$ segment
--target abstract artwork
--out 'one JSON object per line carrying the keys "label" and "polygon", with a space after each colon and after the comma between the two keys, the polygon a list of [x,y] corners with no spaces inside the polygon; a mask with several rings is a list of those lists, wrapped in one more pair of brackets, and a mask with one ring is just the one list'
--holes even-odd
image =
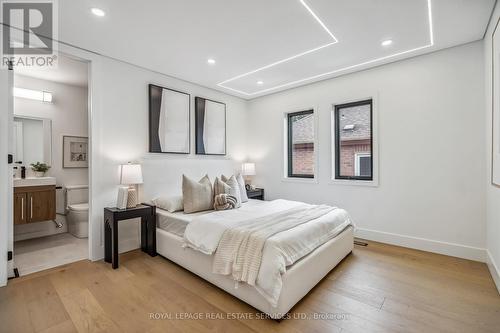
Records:
{"label": "abstract artwork", "polygon": [[149,87],[149,152],[156,153],[167,153],[190,154],[190,95],[186,93],[150,84]]}
{"label": "abstract artwork", "polygon": [[195,112],[196,134],[196,154],[209,155],[226,155],[226,104],[199,97],[195,97]]}
{"label": "abstract artwork", "polygon": [[88,138],[86,137],[67,136],[63,136],[63,168],[88,168]]}

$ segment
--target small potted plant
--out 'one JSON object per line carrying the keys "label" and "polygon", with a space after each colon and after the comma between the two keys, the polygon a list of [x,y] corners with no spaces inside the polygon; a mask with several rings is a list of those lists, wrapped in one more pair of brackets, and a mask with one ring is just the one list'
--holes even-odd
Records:
{"label": "small potted plant", "polygon": [[43,177],[45,174],[50,168],[50,166],[49,166],[45,163],[35,162],[37,163],[33,163],[30,165],[32,170],[34,171],[36,177]]}

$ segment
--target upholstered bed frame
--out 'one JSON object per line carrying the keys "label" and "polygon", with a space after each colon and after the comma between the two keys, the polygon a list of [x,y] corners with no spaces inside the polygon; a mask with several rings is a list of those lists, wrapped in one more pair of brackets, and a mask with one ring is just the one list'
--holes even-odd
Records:
{"label": "upholstered bed frame", "polygon": [[283,276],[283,286],[277,307],[273,307],[260,295],[256,289],[242,282],[236,289],[234,280],[228,277],[212,273],[212,257],[191,249],[182,247],[182,238],[161,229],[157,228],[157,252],[161,255],[185,268],[199,276],[275,319],[280,319],[301,299],[331,270],[346,256],[353,250],[353,228],[349,227],[341,233],[291,266]]}

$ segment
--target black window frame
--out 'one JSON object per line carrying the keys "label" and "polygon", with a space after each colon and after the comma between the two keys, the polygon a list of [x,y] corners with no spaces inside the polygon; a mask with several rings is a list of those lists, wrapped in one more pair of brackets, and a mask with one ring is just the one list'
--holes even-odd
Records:
{"label": "black window frame", "polygon": [[[367,99],[365,100],[359,101],[335,105],[334,113],[335,131],[335,180],[351,180],[370,181],[374,181],[373,168],[374,155],[373,152],[373,99]],[[368,104],[370,107],[370,140],[371,172],[371,176],[344,176],[340,175],[340,132],[340,112],[342,109],[359,106],[363,106]]]}
{"label": "black window frame", "polygon": [[[293,151],[293,130],[292,123],[291,119],[296,116],[310,114],[314,115],[314,109],[307,110],[289,113],[287,115],[287,178],[306,178],[311,179],[315,177],[315,174],[309,175],[311,174],[293,174],[293,163],[292,159]],[[315,140],[316,133],[314,133],[314,139],[313,141],[314,157],[316,153]],[[316,164],[314,159],[314,174],[315,172]]]}

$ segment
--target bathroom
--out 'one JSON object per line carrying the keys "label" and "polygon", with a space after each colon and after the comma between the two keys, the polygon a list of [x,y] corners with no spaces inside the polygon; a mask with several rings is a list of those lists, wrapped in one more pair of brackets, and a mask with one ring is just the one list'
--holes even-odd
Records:
{"label": "bathroom", "polygon": [[60,54],[57,68],[38,70],[26,68],[14,68],[14,114],[12,134],[14,168],[13,173],[14,212],[13,221],[14,240],[13,249],[13,266],[16,277],[46,269],[89,258],[88,242],[89,154],[88,111],[88,63]]}

